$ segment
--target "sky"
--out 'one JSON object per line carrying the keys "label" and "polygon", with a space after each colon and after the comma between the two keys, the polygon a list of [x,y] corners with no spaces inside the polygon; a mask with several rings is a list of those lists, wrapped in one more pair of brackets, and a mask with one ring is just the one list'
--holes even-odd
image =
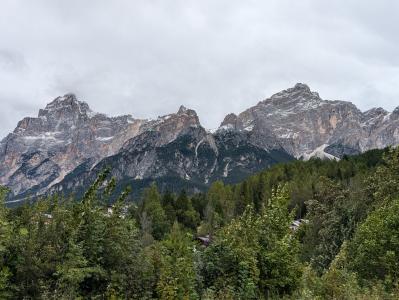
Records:
{"label": "sky", "polygon": [[14,129],[18,121],[26,116],[36,116],[39,109],[61,94],[75,93],[79,99],[87,102],[93,110],[111,115],[130,114],[137,118],[151,118],[177,111],[181,104],[196,110],[204,127],[211,129],[218,127],[224,116],[231,112],[238,113],[277,92],[300,82],[306,83],[324,99],[351,101],[363,110],[378,106],[392,111],[399,103],[399,1],[395,0],[334,0],[330,1],[310,0],[250,0],[244,1],[226,0],[158,0],[47,0],[2,0],[0,6],[0,136],[3,137]]}

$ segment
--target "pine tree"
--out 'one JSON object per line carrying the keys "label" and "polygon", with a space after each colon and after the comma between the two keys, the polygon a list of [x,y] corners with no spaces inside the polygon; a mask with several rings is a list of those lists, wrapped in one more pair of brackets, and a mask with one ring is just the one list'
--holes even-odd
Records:
{"label": "pine tree", "polygon": [[11,232],[12,228],[8,221],[7,216],[7,210],[5,207],[5,198],[9,190],[0,186],[0,297],[5,299],[11,296],[10,289],[10,284],[9,280],[11,276],[9,269],[5,264],[8,250],[9,243],[11,242]]}
{"label": "pine tree", "polygon": [[299,260],[299,243],[295,235],[293,235],[289,227],[293,219],[293,215],[288,211],[288,205],[290,200],[288,192],[285,187],[279,187],[274,192],[267,206],[263,208],[258,221],[259,246],[258,263],[260,274],[260,279],[259,286],[262,294],[267,295],[276,294],[280,295],[293,292],[298,285],[302,267]]}
{"label": "pine tree", "polygon": [[171,232],[165,240],[161,244],[161,260],[160,275],[157,287],[157,292],[160,299],[199,299],[198,295],[195,289],[195,279],[194,260],[193,255],[194,251],[194,247],[191,236],[184,232],[176,222],[172,228]]}
{"label": "pine tree", "polygon": [[199,223],[199,216],[198,214],[194,209],[192,205],[191,200],[187,195],[186,191],[184,190],[183,189],[177,198],[175,204],[175,208],[177,221],[184,226],[190,229],[195,230],[197,227]]}
{"label": "pine tree", "polygon": [[169,225],[166,216],[165,212],[161,204],[161,197],[155,184],[153,184],[148,188],[144,190],[143,198],[139,212],[140,216],[141,216],[145,213],[149,219],[151,223],[152,231],[152,235],[155,239],[160,240],[166,233],[169,229]]}
{"label": "pine tree", "polygon": [[235,215],[241,215],[244,211],[248,205],[252,205],[253,203],[252,197],[249,185],[247,181],[244,181],[243,183],[238,186],[238,196],[236,197],[235,210]]}
{"label": "pine tree", "polygon": [[161,199],[162,206],[165,212],[167,218],[171,227],[175,221],[176,219],[176,211],[175,207],[176,197],[175,195],[168,191],[166,191],[162,196],[162,201]]}
{"label": "pine tree", "polygon": [[86,259],[83,254],[83,250],[82,243],[77,243],[75,234],[71,235],[67,245],[68,249],[64,258],[57,266],[57,270],[55,274],[57,278],[55,295],[60,298],[71,299],[77,298],[81,295],[80,286],[84,281],[87,277],[91,276],[92,270],[88,265],[88,261]]}
{"label": "pine tree", "polygon": [[398,251],[399,247],[399,200],[393,200],[370,214],[367,218],[358,228],[352,240],[349,244],[349,254],[348,261],[350,268],[358,274],[361,279],[370,280],[382,280],[388,288],[393,288],[395,284],[399,281],[399,255]]}
{"label": "pine tree", "polygon": [[372,193],[377,202],[377,205],[382,203],[382,202],[391,200],[399,197],[399,147],[395,148],[390,148],[387,153],[383,155],[384,164],[378,167],[376,171],[369,179],[367,183],[368,190]]}

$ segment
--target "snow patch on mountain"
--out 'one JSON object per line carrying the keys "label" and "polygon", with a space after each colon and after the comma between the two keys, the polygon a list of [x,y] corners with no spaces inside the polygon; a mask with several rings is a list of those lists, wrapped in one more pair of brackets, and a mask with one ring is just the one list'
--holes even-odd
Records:
{"label": "snow patch on mountain", "polygon": [[314,150],[312,152],[303,154],[300,158],[306,161],[312,158],[326,159],[333,160],[338,160],[340,159],[324,151],[326,147],[330,146],[326,144],[324,144],[318,147]]}
{"label": "snow patch on mountain", "polygon": [[106,142],[111,140],[114,139],[114,136],[109,136],[111,137],[97,137],[96,139],[97,141]]}

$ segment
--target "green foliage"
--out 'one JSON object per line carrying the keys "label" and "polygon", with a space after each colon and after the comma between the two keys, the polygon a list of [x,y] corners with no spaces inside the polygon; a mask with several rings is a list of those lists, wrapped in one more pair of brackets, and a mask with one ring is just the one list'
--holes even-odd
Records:
{"label": "green foliage", "polygon": [[305,240],[304,255],[308,255],[308,259],[312,262],[313,267],[320,272],[325,269],[327,269],[331,262],[337,254],[344,240],[348,238],[353,231],[355,225],[353,220],[352,211],[348,204],[349,191],[341,184],[336,183],[330,179],[322,177],[317,187],[317,192],[312,200],[307,201],[308,217],[310,221],[306,231]]}
{"label": "green foliage", "polygon": [[272,294],[280,294],[289,293],[297,286],[301,271],[301,265],[299,261],[299,245],[294,235],[290,232],[289,226],[292,217],[289,213],[288,208],[289,197],[285,189],[277,189],[267,204],[258,215],[251,206],[247,207],[242,216],[234,220],[227,226],[218,232],[215,240],[211,246],[205,251],[204,256],[205,261],[204,270],[205,285],[211,290],[219,290],[227,286],[241,299],[256,299]]}
{"label": "green foliage", "polygon": [[226,224],[233,218],[234,214],[234,207],[233,196],[232,192],[231,187],[225,185],[220,181],[215,181],[211,186],[206,196],[206,206],[203,207],[203,218],[204,220],[201,226],[200,230],[202,234],[211,234],[217,229]]}
{"label": "green foliage", "polygon": [[8,212],[4,205],[4,200],[8,192],[9,191],[5,188],[0,186],[0,257],[3,257],[2,256],[6,250],[7,246],[9,242],[10,234],[10,225],[7,219],[7,214]]}
{"label": "green foliage", "polygon": [[161,197],[155,184],[152,184],[149,188],[145,189],[142,202],[139,211],[139,220],[141,221],[142,229],[146,229],[154,238],[158,240],[162,239],[164,235],[168,232],[169,228],[169,224],[164,210],[161,203]]}
{"label": "green foliage", "polygon": [[170,233],[160,245],[161,258],[160,261],[160,271],[159,280],[157,286],[157,292],[160,299],[199,299],[198,295],[195,289],[196,281],[196,276],[194,266],[194,246],[192,236],[181,229],[177,222],[175,223],[172,228]]}
{"label": "green foliage", "polygon": [[187,228],[194,230],[196,229],[199,223],[199,215],[194,209],[191,200],[186,193],[184,189],[179,195],[176,200],[174,209],[175,209],[176,214],[176,218],[178,222]]}
{"label": "green foliage", "polygon": [[10,289],[10,284],[9,280],[11,275],[9,269],[5,264],[8,253],[8,248],[12,240],[11,231],[12,229],[10,223],[7,218],[8,212],[4,205],[5,198],[9,190],[0,186],[0,298],[7,298],[11,294],[7,291]]}
{"label": "green foliage", "polygon": [[88,267],[88,262],[83,254],[83,249],[82,245],[78,244],[75,237],[71,236],[71,237],[67,245],[68,249],[66,252],[64,261],[61,262],[57,265],[55,275],[57,279],[56,284],[57,296],[71,299],[75,298],[79,296],[79,288],[86,278],[90,276],[92,271],[90,267]]}
{"label": "green foliage", "polygon": [[378,167],[373,175],[371,175],[368,181],[368,189],[373,195],[377,202],[380,203],[394,199],[399,197],[399,147],[395,148],[390,148],[383,156],[383,164]]}
{"label": "green foliage", "polygon": [[[60,299],[119,297],[126,297],[130,299],[151,299],[155,282],[152,262],[145,257],[135,220],[125,215],[126,205],[125,201],[129,188],[121,193],[109,213],[104,205],[112,194],[114,183],[112,179],[106,183],[107,173],[102,173],[85,195],[82,202],[69,201],[56,196],[41,200],[31,206],[27,205],[14,211],[12,216],[1,206],[1,216],[2,225],[8,224],[11,243],[5,243],[5,235],[1,240],[3,246],[0,276],[0,298],[23,299],[54,297]],[[2,226],[2,234],[6,232]],[[12,218],[13,222],[8,221]]]}
{"label": "green foliage", "polygon": [[218,232],[213,243],[204,251],[204,266],[202,271],[204,280],[205,287],[214,291],[222,290],[227,288],[240,298],[249,299],[256,299],[258,293],[257,286],[259,279],[259,270],[257,264],[258,242],[257,244],[258,235],[256,225],[256,219],[252,210],[249,206],[241,217],[234,220],[227,226]]}
{"label": "green foliage", "polygon": [[[0,187],[0,299],[281,299],[398,299],[399,250],[399,149],[372,150],[359,156],[345,157],[340,161],[298,161],[277,165],[236,185],[226,185],[222,182],[214,182],[207,193],[188,195],[184,190],[178,195],[170,193],[160,194],[155,184],[147,188],[136,203],[127,202],[131,187],[119,192],[115,179],[109,178],[110,170],[104,170],[80,201],[55,195],[14,209],[7,209],[3,203],[7,190]],[[291,226],[292,220],[301,218],[306,219],[298,228]]]}
{"label": "green foliage", "polygon": [[260,215],[259,234],[260,253],[259,254],[259,266],[261,278],[260,287],[263,294],[283,294],[292,292],[297,287],[301,272],[301,265],[299,259],[299,243],[295,235],[290,231],[289,226],[292,220],[292,214],[290,214],[288,208],[289,198],[287,190],[278,188],[273,194],[267,205],[262,210]]}
{"label": "green foliage", "polygon": [[351,242],[349,248],[349,258],[348,260],[350,268],[358,274],[361,279],[370,280],[383,280],[388,287],[392,287],[399,279],[399,200],[393,200],[389,203],[387,203],[369,215],[363,224],[360,225]]}

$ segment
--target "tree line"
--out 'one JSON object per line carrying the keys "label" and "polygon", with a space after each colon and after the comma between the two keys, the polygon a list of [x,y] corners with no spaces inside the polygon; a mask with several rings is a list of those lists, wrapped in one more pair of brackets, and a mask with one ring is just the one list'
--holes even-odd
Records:
{"label": "tree line", "polygon": [[[115,196],[116,183],[107,170],[103,171],[81,199],[54,195],[10,210],[3,204],[8,189],[0,188],[0,299],[341,299],[399,299],[399,148],[382,150],[373,150],[357,156],[345,157],[339,161],[328,161],[316,159],[279,164],[235,185],[226,185],[219,181],[212,184],[207,192],[189,195],[183,190],[178,194],[159,192],[155,184],[145,189],[139,199],[129,201],[130,187]],[[306,219],[296,228],[290,226],[295,219]],[[209,243],[204,243],[197,237],[206,237]]]}

